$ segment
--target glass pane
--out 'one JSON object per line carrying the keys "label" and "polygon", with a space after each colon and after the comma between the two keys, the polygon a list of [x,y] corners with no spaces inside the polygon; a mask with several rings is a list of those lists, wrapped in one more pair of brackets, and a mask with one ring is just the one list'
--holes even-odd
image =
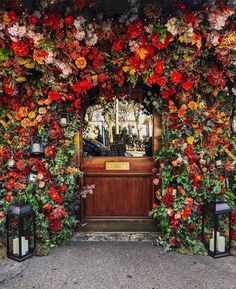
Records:
{"label": "glass pane", "polygon": [[18,225],[19,219],[17,218],[10,218],[9,221],[9,251],[14,254],[17,255],[19,255],[19,237],[18,239],[19,234]]}
{"label": "glass pane", "polygon": [[[229,252],[229,214],[227,214],[227,213],[214,216],[212,213],[208,213],[208,214],[205,218],[205,241],[207,244],[210,252],[214,253],[215,237],[215,233],[216,235],[216,254],[225,253],[225,252]],[[214,218],[218,219],[217,220],[217,225],[216,232],[214,232]]]}
{"label": "glass pane", "polygon": [[34,227],[33,218],[30,214],[29,216],[25,216],[23,222],[23,234],[24,240],[23,238],[24,248],[25,252],[28,253],[30,251],[34,249]]}
{"label": "glass pane", "polygon": [[138,103],[133,100],[120,99],[116,99],[110,102],[92,106],[87,109],[84,121],[83,142],[83,152],[84,156],[116,156],[133,157],[152,156],[152,144],[153,122],[153,117],[146,111],[142,104]]}

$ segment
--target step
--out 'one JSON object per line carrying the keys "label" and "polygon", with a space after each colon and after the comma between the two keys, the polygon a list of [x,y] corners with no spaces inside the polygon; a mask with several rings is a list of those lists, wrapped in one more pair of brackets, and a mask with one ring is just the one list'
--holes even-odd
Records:
{"label": "step", "polygon": [[87,242],[106,242],[106,241],[110,242],[114,241],[119,242],[155,242],[158,238],[161,235],[157,232],[78,232],[72,237],[71,241],[72,243],[89,241]]}
{"label": "step", "polygon": [[77,231],[80,232],[157,232],[158,230],[157,226],[152,222],[148,221],[135,222],[129,221],[96,221],[84,220],[78,228]]}

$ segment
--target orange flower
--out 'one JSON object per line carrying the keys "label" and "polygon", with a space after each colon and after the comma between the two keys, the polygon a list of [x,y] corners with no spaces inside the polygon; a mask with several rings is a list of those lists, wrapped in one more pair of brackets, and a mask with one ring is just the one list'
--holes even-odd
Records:
{"label": "orange flower", "polygon": [[44,210],[49,211],[53,209],[53,206],[50,204],[48,203],[44,205],[43,208]]}
{"label": "orange flower", "polygon": [[185,191],[182,187],[178,186],[178,190],[181,195],[185,195],[186,192]]}
{"label": "orange flower", "polygon": [[191,213],[192,209],[191,206],[187,206],[184,208],[184,212],[181,214],[184,221],[186,221],[188,217]]}
{"label": "orange flower", "polygon": [[21,124],[24,128],[29,127],[31,123],[30,124],[30,120],[28,118],[24,118],[21,122]]}
{"label": "orange flower", "polygon": [[185,202],[189,204],[190,205],[194,204],[193,203],[193,199],[189,197],[186,197],[185,200]]}
{"label": "orange flower", "polygon": [[19,112],[18,110],[18,115],[22,118],[27,116],[28,114],[28,109],[25,107],[20,107]]}
{"label": "orange flower", "polygon": [[77,58],[75,62],[76,66],[80,69],[84,69],[86,67],[87,63],[86,59],[84,57],[81,57]]}
{"label": "orange flower", "polygon": [[184,117],[186,113],[187,107],[185,104],[182,104],[181,107],[178,112],[178,116],[181,118],[183,118]]}
{"label": "orange flower", "polygon": [[197,102],[191,101],[188,103],[188,108],[194,111],[198,109],[198,105],[199,106]]}

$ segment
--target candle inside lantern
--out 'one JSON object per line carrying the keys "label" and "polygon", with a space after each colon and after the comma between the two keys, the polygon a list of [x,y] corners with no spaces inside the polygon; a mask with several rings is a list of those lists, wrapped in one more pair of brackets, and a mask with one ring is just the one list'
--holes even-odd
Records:
{"label": "candle inside lantern", "polygon": [[62,126],[66,126],[67,124],[67,119],[64,117],[63,116],[60,120],[61,127]]}
{"label": "candle inside lantern", "polygon": [[39,153],[40,151],[40,144],[39,143],[35,143],[34,142],[32,151],[35,153]]}
{"label": "candle inside lantern", "polygon": [[[21,249],[22,255],[25,255],[28,251],[28,240],[25,239],[25,237],[21,237]],[[19,238],[15,238],[14,240],[13,238],[13,254],[18,255],[19,255]]]}
{"label": "candle inside lantern", "polygon": [[[215,235],[213,231],[213,235],[211,239],[210,240],[209,248],[211,252],[214,252],[214,241],[215,243],[214,237]],[[218,238],[220,237],[220,233],[218,231],[217,233],[217,238],[216,242],[217,240],[216,244],[218,244]]]}
{"label": "candle inside lantern", "polygon": [[8,165],[9,168],[13,168],[15,166],[15,162],[13,158],[11,158],[10,160],[9,158]]}
{"label": "candle inside lantern", "polygon": [[217,248],[219,252],[225,252],[225,237],[221,236],[220,235],[217,239]]}

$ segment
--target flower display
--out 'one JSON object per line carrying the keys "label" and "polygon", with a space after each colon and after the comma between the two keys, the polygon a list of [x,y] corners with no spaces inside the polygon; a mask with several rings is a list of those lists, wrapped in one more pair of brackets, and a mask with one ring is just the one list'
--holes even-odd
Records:
{"label": "flower display", "polygon": [[[227,146],[231,152],[235,143],[235,139],[230,138],[230,126],[231,108],[235,98],[233,94],[235,39],[234,12],[232,8],[223,3],[205,4],[197,10],[190,11],[182,1],[175,2],[171,16],[161,17],[161,6],[147,1],[130,0],[130,9],[116,21],[109,21],[96,12],[96,1],[81,1],[75,0],[73,9],[62,9],[60,14],[51,9],[29,12],[11,11],[6,3],[0,11],[0,64],[1,68],[0,83],[0,121],[1,141],[0,145],[1,183],[0,211],[5,214],[10,203],[19,200],[30,202],[36,212],[37,238],[43,242],[50,244],[57,244],[70,237],[76,222],[75,212],[73,206],[76,181],[80,171],[72,162],[74,152],[73,137],[79,126],[79,112],[84,100],[96,87],[102,88],[108,102],[112,97],[114,88],[125,85],[133,87],[141,83],[148,92],[144,103],[149,103],[161,113],[166,127],[161,150],[155,155],[157,166],[154,178],[154,184],[157,188],[151,214],[157,220],[170,246],[194,246],[199,238],[201,209],[203,204],[217,198],[235,207],[235,195],[224,185],[223,172],[218,170],[215,164],[215,157]],[[44,144],[44,156],[30,156],[30,140],[34,134],[39,134]],[[69,113],[70,125],[66,127],[61,127],[59,121],[60,110]],[[230,157],[226,155],[225,164],[227,172],[233,174],[234,170]],[[83,198],[94,191],[92,186],[81,190],[80,194]],[[8,162],[12,157],[15,163],[14,169],[8,167]],[[45,0],[42,8],[48,8],[51,4]],[[145,18],[139,13],[140,7],[144,10]],[[4,231],[4,222],[0,222],[0,230]],[[28,179],[31,173],[37,176],[32,180]]]}

